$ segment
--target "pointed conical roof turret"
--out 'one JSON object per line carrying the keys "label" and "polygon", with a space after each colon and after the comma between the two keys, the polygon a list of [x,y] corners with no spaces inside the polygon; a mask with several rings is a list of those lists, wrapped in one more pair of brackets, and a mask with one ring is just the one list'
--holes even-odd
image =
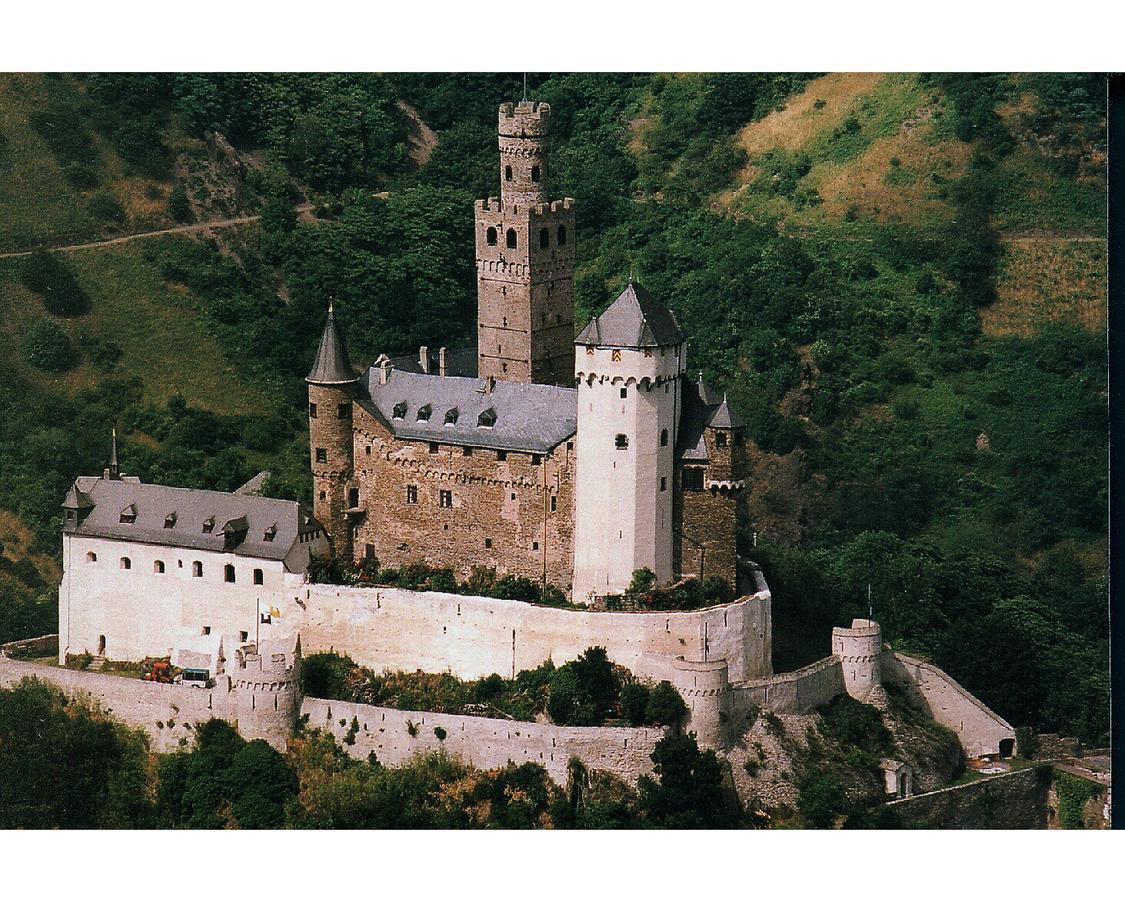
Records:
{"label": "pointed conical roof turret", "polygon": [[593,318],[575,340],[575,344],[588,344],[606,347],[637,348],[679,345],[685,338],[672,312],[641,286],[630,283],[602,315]]}
{"label": "pointed conical roof turret", "polygon": [[731,408],[728,402],[726,394],[724,392],[722,402],[712,415],[709,422],[709,427],[725,429],[739,429],[744,427],[743,422]]}
{"label": "pointed conical roof turret", "polygon": [[357,377],[353,369],[344,344],[336,324],[333,307],[330,302],[327,319],[312,369],[306,379],[307,383],[322,385],[341,385],[355,382]]}

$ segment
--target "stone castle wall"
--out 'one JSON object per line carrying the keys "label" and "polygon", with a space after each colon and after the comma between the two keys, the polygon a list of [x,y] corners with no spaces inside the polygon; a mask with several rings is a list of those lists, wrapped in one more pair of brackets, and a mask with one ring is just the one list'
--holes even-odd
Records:
{"label": "stone castle wall", "polygon": [[846,691],[840,661],[834,657],[827,657],[801,669],[739,684],[733,687],[733,709],[740,722],[751,707],[767,708],[781,713],[802,714],[829,702],[836,696]]}
{"label": "stone castle wall", "polygon": [[307,584],[302,600],[305,610],[298,625],[305,654],[336,649],[377,670],[449,672],[466,679],[497,673],[507,677],[551,659],[558,665],[576,657],[591,646],[605,646],[610,659],[642,676],[667,678],[665,666],[678,657],[695,662],[726,662],[731,682],[769,674],[770,597],[768,590],[719,606],[688,612],[619,613],[554,608],[491,598],[389,588],[359,588]]}
{"label": "stone castle wall", "polygon": [[[365,512],[356,518],[355,554],[363,558],[368,548],[387,567],[421,561],[437,567],[451,567],[460,580],[467,579],[473,566],[490,566],[500,574],[514,574],[569,590],[573,566],[574,480],[574,440],[561,443],[547,454],[535,455],[507,450],[502,461],[494,449],[472,448],[469,456],[461,446],[439,444],[433,454],[427,441],[397,441],[375,417],[358,405],[355,409],[355,480]],[[441,491],[450,491],[452,507],[441,506]]]}
{"label": "stone castle wall", "polygon": [[191,744],[195,728],[213,717],[231,722],[246,739],[262,738],[279,749],[284,749],[296,723],[297,695],[293,685],[265,674],[255,690],[237,690],[228,676],[219,676],[213,688],[196,688],[179,684],[162,684],[110,674],[66,669],[15,660],[0,656],[0,687],[11,688],[28,676],[51,683],[70,695],[87,696],[124,723],[144,730],[149,736],[152,748],[158,752],[169,752]]}
{"label": "stone castle wall", "polygon": [[936,721],[952,729],[960,740],[967,756],[1000,755],[1004,749],[1009,756],[1014,748],[1015,734],[1013,727],[967,691],[946,673],[930,663],[901,654],[884,651],[882,655],[882,677],[904,688],[922,702]]}
{"label": "stone castle wall", "polygon": [[895,812],[900,823],[907,828],[938,829],[1044,829],[1048,822],[1048,793],[1053,779],[1050,765],[1041,765],[891,802],[886,806]]}
{"label": "stone castle wall", "polygon": [[[300,710],[311,726],[322,728],[332,733],[341,747],[351,756],[365,760],[372,751],[380,763],[390,766],[400,765],[419,752],[445,751],[480,769],[531,762],[543,765],[552,779],[565,786],[569,759],[576,756],[590,769],[606,770],[634,783],[640,775],[652,770],[651,754],[666,730],[661,728],[594,727],[568,727],[520,721],[403,710],[306,697]],[[443,728],[445,737],[440,739],[434,729]],[[354,744],[345,743],[347,735],[354,734]],[[358,730],[352,731],[353,718],[358,724]]]}

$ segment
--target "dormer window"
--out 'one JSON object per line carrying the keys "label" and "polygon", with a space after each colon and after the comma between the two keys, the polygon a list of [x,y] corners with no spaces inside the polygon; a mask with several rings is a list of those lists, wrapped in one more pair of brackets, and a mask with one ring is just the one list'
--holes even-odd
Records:
{"label": "dormer window", "polygon": [[431,405],[427,403],[419,408],[417,412],[417,421],[429,421],[432,411]]}
{"label": "dormer window", "polygon": [[177,520],[177,513],[173,511],[166,516],[164,523],[164,528],[169,529],[174,528]]}
{"label": "dormer window", "polygon": [[404,419],[407,409],[407,403],[403,401],[398,403],[393,407],[392,416],[393,419]]}
{"label": "dormer window", "polygon": [[491,428],[495,426],[497,418],[494,408],[490,407],[479,414],[478,419],[478,427],[484,427]]}
{"label": "dormer window", "polygon": [[202,532],[206,534],[212,533],[215,525],[215,519],[213,515],[203,522],[202,528]]}
{"label": "dormer window", "polygon": [[444,424],[447,426],[451,426],[457,424],[459,413],[458,408],[454,407],[446,411],[444,418]]}
{"label": "dormer window", "polygon": [[276,536],[277,530],[276,522],[270,525],[264,532],[263,539],[266,542],[273,542]]}
{"label": "dormer window", "polygon": [[137,517],[137,512],[135,504],[131,504],[121,511],[120,516],[120,522],[126,524],[134,524]]}

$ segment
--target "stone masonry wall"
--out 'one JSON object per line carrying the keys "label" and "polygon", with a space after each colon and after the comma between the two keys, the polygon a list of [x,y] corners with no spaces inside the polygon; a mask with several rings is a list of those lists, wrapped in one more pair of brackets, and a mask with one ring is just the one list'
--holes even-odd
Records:
{"label": "stone masonry wall", "polygon": [[1000,741],[1011,740],[1014,745],[1015,733],[1012,727],[940,669],[927,662],[900,654],[885,651],[882,655],[883,678],[905,688],[923,702],[935,720],[956,732],[968,757],[1000,754]]}
{"label": "stone masonry wall", "polygon": [[887,803],[888,807],[896,812],[901,823],[908,828],[939,829],[1041,829],[1047,827],[1048,794],[1052,779],[1050,765],[1041,765]]}
{"label": "stone masonry wall", "polygon": [[733,708],[738,722],[744,718],[751,705],[770,709],[781,713],[802,714],[830,701],[834,697],[846,691],[840,661],[834,657],[828,657],[796,671],[735,685],[733,689]]}
{"label": "stone masonry wall", "polygon": [[[535,460],[531,454],[509,451],[502,461],[495,450],[440,444],[433,454],[428,442],[398,441],[371,414],[357,405],[355,417],[355,474],[365,512],[357,521],[355,555],[362,558],[368,545],[383,565],[394,566],[420,561],[435,566],[450,567],[461,580],[468,577],[474,565],[494,567],[498,573],[519,575],[569,591],[573,567],[574,443],[568,440]],[[450,491],[452,507],[441,507],[441,491]],[[416,502],[408,502],[408,486],[416,489]]]}
{"label": "stone masonry wall", "polygon": [[[443,750],[482,770],[531,761],[543,765],[552,779],[565,786],[569,758],[578,757],[588,768],[611,771],[634,784],[639,776],[652,770],[651,754],[666,730],[658,728],[567,727],[527,722],[402,710],[306,697],[301,710],[309,725],[327,729],[350,755],[364,760],[373,751],[381,764],[392,766],[404,764],[413,754]],[[353,745],[343,741],[351,731],[353,719],[359,722]],[[445,733],[444,740],[434,733],[439,726]],[[411,736],[410,723],[416,732]]]}
{"label": "stone masonry wall", "polygon": [[[689,612],[615,613],[553,608],[490,598],[388,588],[358,588],[307,584],[301,604],[305,607],[298,625],[305,654],[330,650],[345,652],[360,663],[378,670],[449,672],[465,679],[485,676],[495,672],[507,677],[551,659],[558,665],[576,657],[591,646],[604,646],[612,660],[646,677],[652,660],[725,661],[732,682],[769,675],[770,596],[767,589],[724,605]],[[663,666],[652,677],[666,678]]]}
{"label": "stone masonry wall", "polygon": [[219,718],[231,722],[246,739],[261,738],[283,750],[296,720],[295,691],[271,690],[268,682],[261,691],[237,691],[232,689],[230,677],[216,678],[214,688],[204,689],[181,685],[161,684],[109,674],[65,669],[0,657],[0,687],[10,688],[27,676],[54,684],[69,695],[87,695],[117,718],[129,725],[143,729],[149,736],[152,748],[158,752],[170,752],[192,742],[194,728],[212,718]]}

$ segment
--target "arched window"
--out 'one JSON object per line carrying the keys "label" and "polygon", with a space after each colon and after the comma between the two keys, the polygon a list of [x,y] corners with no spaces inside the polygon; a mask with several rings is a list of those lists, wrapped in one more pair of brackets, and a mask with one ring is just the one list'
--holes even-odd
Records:
{"label": "arched window", "polygon": [[567,241],[567,233],[565,225],[559,225],[557,231],[557,246],[565,246]]}
{"label": "arched window", "polygon": [[489,246],[496,246],[498,237],[496,228],[490,226],[486,232],[486,241]]}
{"label": "arched window", "polygon": [[540,166],[533,166],[531,170],[531,181],[538,183],[540,180]]}
{"label": "arched window", "polygon": [[261,585],[264,583],[264,579],[263,570],[259,568],[255,568],[253,571],[253,583],[256,585]]}
{"label": "arched window", "polygon": [[192,577],[203,577],[203,567],[202,562],[198,561],[193,561],[192,566]]}
{"label": "arched window", "polygon": [[505,180],[509,182],[512,181],[513,177],[512,169],[510,165],[506,165],[505,168]]}
{"label": "arched window", "polygon": [[628,449],[628,436],[622,433],[620,433],[615,436],[615,449]]}
{"label": "arched window", "polygon": [[549,229],[545,228],[541,228],[539,235],[539,245],[541,249],[547,249],[550,245],[550,240]]}
{"label": "arched window", "polygon": [[517,236],[514,229],[508,229],[506,233],[506,244],[509,249],[515,249],[517,246]]}
{"label": "arched window", "polygon": [[228,583],[233,583],[236,581],[235,568],[231,563],[224,566],[224,581]]}
{"label": "arched window", "polygon": [[131,569],[131,561],[129,557],[121,557],[120,562],[120,569],[127,570]]}
{"label": "arched window", "polygon": [[165,574],[165,565],[163,561],[159,560],[155,560],[153,564],[153,572],[156,574]]}
{"label": "arched window", "polygon": [[86,555],[86,559],[87,563],[97,563],[97,555],[94,551],[89,551]]}
{"label": "arched window", "polygon": [[669,434],[667,429],[662,429],[660,439],[660,446],[668,446]]}

